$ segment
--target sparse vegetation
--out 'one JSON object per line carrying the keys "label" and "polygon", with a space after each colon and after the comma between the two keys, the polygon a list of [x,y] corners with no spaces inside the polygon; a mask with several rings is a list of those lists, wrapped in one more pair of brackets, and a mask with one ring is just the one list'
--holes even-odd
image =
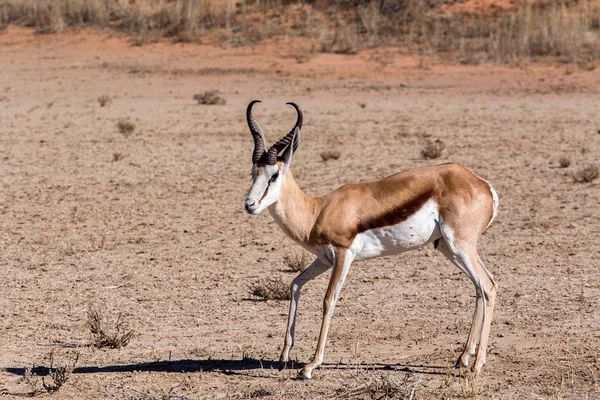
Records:
{"label": "sparse vegetation", "polygon": [[48,375],[49,379],[48,383],[45,376],[40,378],[35,372],[36,368],[26,368],[22,379],[30,388],[32,397],[44,392],[51,393],[55,393],[68,382],[74,370],[80,355],[77,353],[73,361],[66,365],[59,364],[57,363],[55,367],[54,355],[54,351],[49,354],[50,365]]}
{"label": "sparse vegetation", "polygon": [[250,398],[259,398],[271,396],[274,394],[262,388],[252,391],[248,396]]}
{"label": "sparse vegetation", "polygon": [[130,136],[134,131],[136,127],[134,123],[127,119],[122,119],[118,121],[117,126],[119,130],[119,132],[125,136],[126,138]]}
{"label": "sparse vegetation", "polygon": [[461,369],[459,375],[457,376],[453,374],[454,367],[447,366],[445,376],[441,384],[440,390],[441,398],[444,399],[457,397],[464,398],[477,398],[477,390],[475,376],[470,370],[465,370]]}
{"label": "sparse vegetation", "polygon": [[435,159],[441,157],[442,154],[445,148],[445,144],[440,140],[438,139],[434,141],[429,141],[425,147],[421,150],[421,154],[424,158],[429,159]]}
{"label": "sparse vegetation", "polygon": [[568,168],[571,164],[571,159],[568,157],[561,157],[559,160],[559,166],[562,168]]}
{"label": "sparse vegetation", "polygon": [[311,258],[304,252],[299,255],[288,255],[284,256],[284,263],[291,271],[296,272],[301,272],[305,270],[309,266],[311,262]]}
{"label": "sparse vegetation", "polygon": [[257,282],[251,287],[251,294],[264,300],[291,300],[291,294],[289,285],[284,283],[281,278],[267,278],[269,279],[264,279]]}
{"label": "sparse vegetation", "polygon": [[599,169],[597,165],[589,165],[585,167],[575,172],[574,172],[572,176],[575,182],[582,183],[588,183],[593,181],[598,178],[600,174]]}
{"label": "sparse vegetation", "polygon": [[208,32],[223,30],[213,37],[232,45],[254,44],[278,36],[303,37],[309,44],[299,51],[298,62],[306,62],[316,52],[333,52],[352,55],[363,48],[397,44],[412,49],[422,56],[419,65],[430,64],[434,60],[447,60],[468,64],[491,63],[513,63],[541,57],[553,57],[587,71],[593,70],[600,56],[600,4],[586,0],[562,1],[517,2],[514,6],[502,11],[485,9],[468,12],[454,10],[442,1],[317,2],[307,9],[302,2],[244,2],[240,4],[233,0],[182,0],[166,1],[144,0],[132,2],[105,0],[84,1],[78,0],[8,0],[0,3],[0,29],[11,23],[33,27],[40,33],[59,32],[70,26],[94,25],[107,26],[130,33],[134,43],[140,45],[166,38],[176,42],[188,42],[206,40]]}
{"label": "sparse vegetation", "polygon": [[420,398],[419,395],[423,390],[419,381],[414,375],[410,374],[397,376],[395,375],[368,375],[363,379],[367,382],[360,386],[355,388],[350,388],[342,391],[336,395],[328,398],[332,400],[345,399],[377,399],[412,400]]}
{"label": "sparse vegetation", "polygon": [[201,105],[226,105],[226,100],[220,96],[218,90],[211,90],[200,94],[200,93],[194,95],[193,98],[195,100]]}
{"label": "sparse vegetation", "polygon": [[320,153],[320,155],[323,161],[334,160],[335,160],[339,159],[341,155],[339,151],[335,151],[329,150],[328,151],[324,151]]}
{"label": "sparse vegetation", "polygon": [[101,95],[97,99],[101,107],[106,107],[104,106],[109,105],[112,103],[112,99],[107,95]]}
{"label": "sparse vegetation", "polygon": [[134,331],[125,329],[125,318],[123,313],[118,314],[113,328],[108,328],[109,322],[103,315],[102,307],[89,307],[87,317],[87,322],[92,338],[92,345],[97,348],[104,348],[119,349],[128,345],[130,341],[135,335]]}

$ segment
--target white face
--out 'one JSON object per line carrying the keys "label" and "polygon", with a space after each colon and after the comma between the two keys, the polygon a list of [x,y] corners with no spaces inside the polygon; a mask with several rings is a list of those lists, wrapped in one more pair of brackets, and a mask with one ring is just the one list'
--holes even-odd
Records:
{"label": "white face", "polygon": [[267,165],[259,167],[253,164],[252,171],[253,182],[245,201],[244,207],[249,214],[256,215],[272,204],[276,202],[279,198],[283,175],[278,163],[273,166]]}

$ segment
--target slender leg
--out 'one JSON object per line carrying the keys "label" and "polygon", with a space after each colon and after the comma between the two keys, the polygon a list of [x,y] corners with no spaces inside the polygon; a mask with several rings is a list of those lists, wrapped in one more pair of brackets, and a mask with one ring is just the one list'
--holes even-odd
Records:
{"label": "slender leg", "polygon": [[346,249],[338,248],[336,257],[330,280],[324,300],[323,305],[323,319],[317,346],[313,360],[300,371],[299,377],[305,379],[311,379],[312,370],[317,367],[322,363],[326,341],[331,319],[334,309],[351,264],[354,258],[351,252]]}
{"label": "slender leg", "polygon": [[[463,352],[459,357],[456,363],[456,367],[468,367],[470,357],[476,355],[477,346],[480,340],[480,335],[482,326],[484,307],[481,295],[476,285],[476,298],[475,309],[473,314],[472,323],[467,341]],[[472,280],[467,268],[464,266],[461,258],[456,256],[450,249],[444,239],[437,248],[443,254],[464,273]]]}
{"label": "slender leg", "polygon": [[326,271],[331,267],[319,259],[316,259],[309,267],[298,275],[291,283],[291,298],[289,310],[287,329],[284,341],[283,349],[280,358],[280,370],[284,368],[289,360],[289,353],[294,344],[294,340],[296,321],[296,315],[301,288],[309,281],[317,277]]}
{"label": "slender leg", "polygon": [[486,351],[497,287],[490,273],[486,270],[478,256],[475,245],[468,243],[462,243],[458,245],[455,243],[449,244],[447,238],[438,249],[445,255],[460,269],[471,279],[475,286],[476,292],[476,305],[471,328],[464,351],[457,362],[457,366],[468,366],[470,356],[477,354],[476,360],[472,368],[474,373],[478,374],[485,363]]}
{"label": "slender leg", "polygon": [[486,359],[487,347],[491,325],[498,285],[494,280],[492,276],[485,268],[485,267],[478,257],[479,264],[485,272],[487,276],[485,294],[487,302],[486,307],[486,317],[484,321],[477,355],[473,369],[474,374],[478,374],[483,366],[486,364]]}

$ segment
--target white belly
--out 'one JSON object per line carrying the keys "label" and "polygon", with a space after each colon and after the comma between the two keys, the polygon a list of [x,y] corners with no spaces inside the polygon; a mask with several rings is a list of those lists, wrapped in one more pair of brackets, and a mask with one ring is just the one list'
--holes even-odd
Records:
{"label": "white belly", "polygon": [[438,224],[439,216],[437,205],[434,201],[430,200],[415,214],[403,222],[398,224],[369,230],[357,235],[351,247],[351,251],[356,255],[355,260],[362,260],[375,257],[397,254],[420,247],[441,237],[440,229]]}

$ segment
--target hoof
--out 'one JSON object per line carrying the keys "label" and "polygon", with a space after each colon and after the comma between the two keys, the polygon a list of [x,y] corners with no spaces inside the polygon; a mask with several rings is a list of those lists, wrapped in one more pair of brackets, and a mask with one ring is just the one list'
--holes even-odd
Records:
{"label": "hoof", "polygon": [[461,354],[456,362],[455,367],[455,369],[467,368],[469,364],[469,360],[470,356],[469,354],[462,353],[464,354]]}
{"label": "hoof", "polygon": [[484,362],[480,364],[476,362],[471,369],[471,372],[476,376],[480,374],[481,373],[481,369],[487,364]]}
{"label": "hoof", "polygon": [[310,380],[311,378],[311,371],[304,369],[303,369],[298,373],[297,378],[297,379],[302,380]]}
{"label": "hoof", "polygon": [[279,368],[278,366],[279,371],[281,371],[285,369],[287,369],[287,362],[285,361],[279,361]]}

